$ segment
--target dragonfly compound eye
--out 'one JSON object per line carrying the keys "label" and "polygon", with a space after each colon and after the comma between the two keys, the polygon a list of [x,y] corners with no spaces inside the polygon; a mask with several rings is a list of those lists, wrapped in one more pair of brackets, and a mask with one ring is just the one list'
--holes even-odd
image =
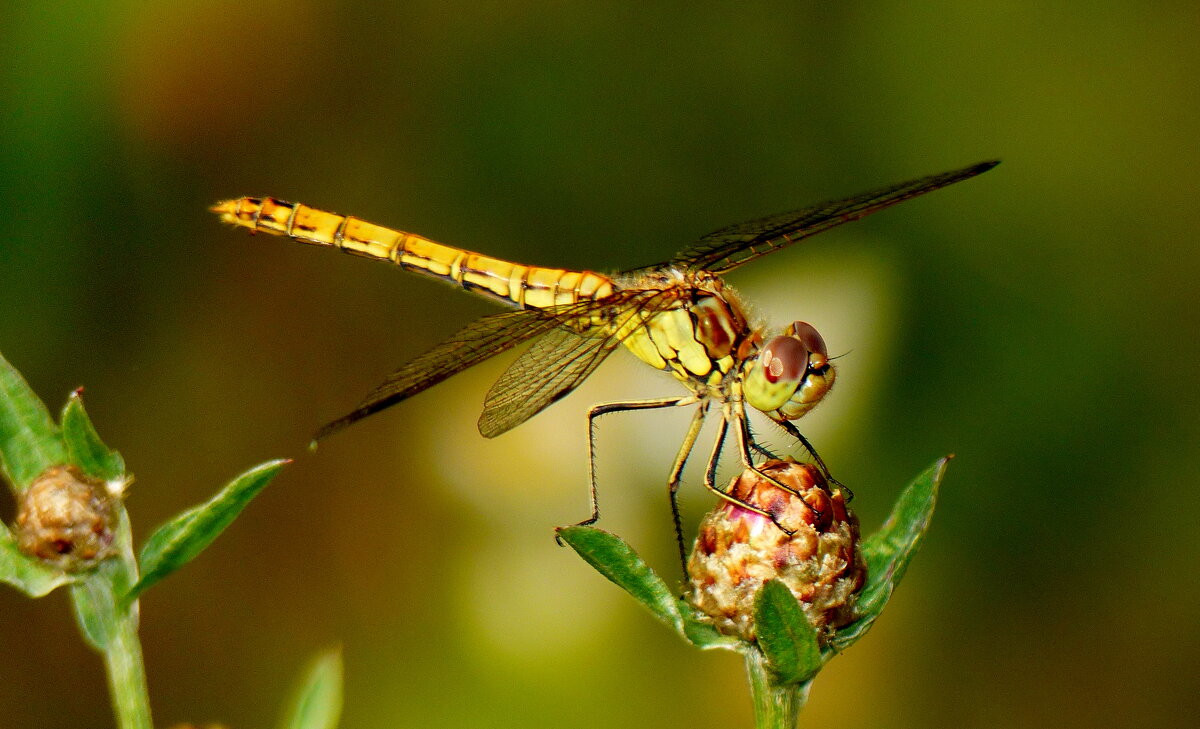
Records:
{"label": "dragonfly compound eye", "polygon": [[787,335],[774,337],[766,343],[759,357],[759,362],[767,382],[774,384],[779,382],[788,383],[798,382],[805,374],[808,364],[808,351],[803,343],[797,338]]}
{"label": "dragonfly compound eye", "polygon": [[811,324],[801,321],[796,321],[787,327],[786,333],[798,339],[803,345],[811,356],[811,364],[813,369],[821,369],[828,362],[828,349],[823,338]]}
{"label": "dragonfly compound eye", "polygon": [[801,341],[789,336],[777,336],[766,342],[760,350],[759,355],[744,371],[743,392],[746,402],[756,409],[768,414],[784,406],[796,392],[805,376],[808,362],[808,354]]}

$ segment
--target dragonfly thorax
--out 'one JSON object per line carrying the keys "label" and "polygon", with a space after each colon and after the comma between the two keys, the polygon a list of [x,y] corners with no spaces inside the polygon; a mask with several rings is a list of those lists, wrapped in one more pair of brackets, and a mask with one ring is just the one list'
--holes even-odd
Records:
{"label": "dragonfly thorax", "polygon": [[686,272],[668,268],[650,273],[635,283],[637,287],[662,292],[655,305],[638,314],[645,322],[625,339],[624,343],[638,358],[656,368],[670,372],[697,392],[707,392],[722,385],[727,376],[736,372],[739,359],[753,349],[751,342],[757,336],[749,326],[740,304],[719,278],[706,272]]}

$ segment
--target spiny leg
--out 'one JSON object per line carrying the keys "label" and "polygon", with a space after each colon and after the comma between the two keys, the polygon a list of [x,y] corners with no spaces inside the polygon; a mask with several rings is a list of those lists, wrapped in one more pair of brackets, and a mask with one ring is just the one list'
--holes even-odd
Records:
{"label": "spiny leg", "polygon": [[[725,413],[726,419],[731,417],[739,421],[737,430],[739,451],[744,467],[748,468],[778,488],[797,497],[814,516],[820,518],[820,512],[807,503],[797,491],[785,485],[757,466],[753,463],[751,453],[751,438],[749,430],[748,418],[741,403],[726,403]],[[789,530],[772,517],[773,523],[788,535],[794,534],[794,530]]]}
{"label": "spiny leg", "polygon": [[709,401],[703,400],[695,411],[684,440],[677,454],[668,479],[668,489],[676,540],[684,573],[686,576],[686,544],[682,528],[681,517],[677,501],[677,495],[683,470],[700,432],[709,407]]}
{"label": "spiny leg", "polygon": [[728,421],[723,412],[722,418],[710,457],[706,467],[704,482],[707,487],[718,492],[723,497],[727,495],[724,491],[715,486],[716,475],[728,430]]}
{"label": "spiny leg", "polygon": [[782,428],[799,441],[812,457],[822,474],[830,484],[834,485],[846,492],[846,501],[853,500],[853,492],[840,481],[833,477],[824,461],[816,451],[809,441],[802,435],[794,423],[790,421],[785,421],[779,424]]}
{"label": "spiny leg", "polygon": [[589,518],[576,525],[583,526],[595,523],[599,518],[595,456],[595,419],[607,413],[637,410],[663,408],[690,404],[696,401],[695,396],[614,402],[598,404],[588,411],[588,457],[589,491],[591,514]]}
{"label": "spiny leg", "polygon": [[[773,515],[766,511],[738,498],[715,485],[715,479],[720,457],[728,430],[728,413],[724,412],[706,470],[704,482],[705,487],[723,499],[740,507],[769,519],[780,529],[789,535],[795,533],[780,525]],[[768,477],[773,483],[778,483]]]}
{"label": "spiny leg", "polygon": [[779,456],[760,444],[754,434],[747,421],[747,427],[749,434],[749,438],[750,446],[753,450],[769,459],[779,459]]}

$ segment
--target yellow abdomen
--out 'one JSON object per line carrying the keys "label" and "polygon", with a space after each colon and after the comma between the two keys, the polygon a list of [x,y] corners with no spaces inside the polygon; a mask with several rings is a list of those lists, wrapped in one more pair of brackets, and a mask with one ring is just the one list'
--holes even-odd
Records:
{"label": "yellow abdomen", "polygon": [[542,308],[604,297],[614,292],[610,278],[592,272],[528,266],[509,262],[438,243],[417,235],[372,224],[362,220],[272,198],[243,197],[218,204],[211,209],[225,221],[241,227],[288,237],[307,244],[333,247],[355,255],[392,262],[404,269],[426,274],[488,297],[525,308]]}

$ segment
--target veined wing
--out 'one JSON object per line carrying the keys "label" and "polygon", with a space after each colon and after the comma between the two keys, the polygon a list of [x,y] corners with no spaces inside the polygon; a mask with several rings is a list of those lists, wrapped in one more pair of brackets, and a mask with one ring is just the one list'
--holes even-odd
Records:
{"label": "veined wing", "polygon": [[[621,311],[623,307],[647,297],[647,292],[634,290],[617,292],[598,300],[580,302],[558,306],[503,312],[486,316],[473,322],[442,343],[404,365],[368,394],[352,412],[321,427],[314,436],[314,440],[321,440],[360,420],[417,394],[474,365],[512,348],[530,339],[556,330],[561,327],[585,329],[612,311]],[[514,426],[549,404],[550,400],[517,422],[512,422],[508,427]],[[602,335],[594,338],[602,344],[608,337]],[[550,378],[553,374],[542,373],[542,379]]]}
{"label": "veined wing", "polygon": [[987,161],[958,170],[929,176],[844,199],[822,203],[808,208],[750,221],[718,230],[705,236],[672,260],[670,264],[694,270],[706,270],[721,274],[761,256],[846,222],[856,220],[888,207],[982,173],[996,166],[1000,161]]}
{"label": "veined wing", "polygon": [[432,349],[404,365],[368,394],[356,409],[344,416],[321,427],[313,438],[318,441],[368,416],[406,399],[468,368],[521,343],[555,328],[560,323],[548,309],[528,309],[494,314],[478,319]]}
{"label": "veined wing", "polygon": [[607,328],[581,333],[571,328],[559,327],[540,338],[508,368],[489,390],[478,424],[481,434],[489,438],[499,435],[524,422],[577,388],[631,332],[644,325],[643,312],[656,310],[673,299],[662,290],[622,290],[597,302],[607,308],[599,312],[608,322]]}

